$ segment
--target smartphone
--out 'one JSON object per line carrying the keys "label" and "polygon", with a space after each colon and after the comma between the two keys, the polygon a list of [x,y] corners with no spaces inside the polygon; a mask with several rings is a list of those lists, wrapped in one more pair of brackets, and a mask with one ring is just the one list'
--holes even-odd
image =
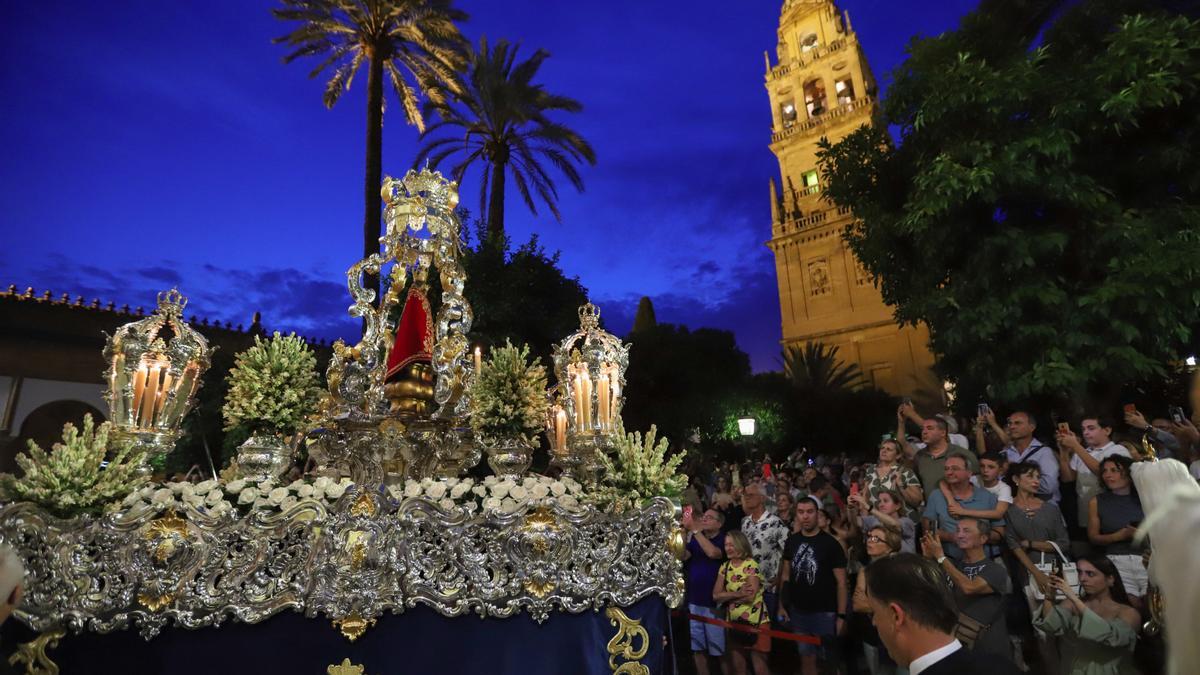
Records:
{"label": "smartphone", "polygon": [[1125,413],[1131,413],[1136,412],[1136,408],[1135,404],[1126,404],[1122,407]]}
{"label": "smartphone", "polygon": [[1061,559],[1056,557],[1053,561],[1051,565],[1052,565],[1051,573],[1053,577],[1063,578],[1063,565]]}
{"label": "smartphone", "polygon": [[977,406],[977,417],[986,417],[990,411],[990,406],[986,403],[979,403]]}
{"label": "smartphone", "polygon": [[853,497],[859,495],[859,486],[857,482],[851,482],[849,494]]}
{"label": "smartphone", "polygon": [[1171,406],[1169,409],[1169,415],[1172,421],[1177,424],[1184,424],[1184,414],[1182,408],[1178,406]]}
{"label": "smartphone", "polygon": [[684,522],[690,522],[692,519],[693,509],[693,505],[685,505],[682,510],[682,517]]}
{"label": "smartphone", "polygon": [[1068,432],[1070,431],[1068,422],[1061,421],[1059,417],[1056,412],[1051,412],[1051,417],[1052,421],[1055,425],[1058,431],[1063,432]]}

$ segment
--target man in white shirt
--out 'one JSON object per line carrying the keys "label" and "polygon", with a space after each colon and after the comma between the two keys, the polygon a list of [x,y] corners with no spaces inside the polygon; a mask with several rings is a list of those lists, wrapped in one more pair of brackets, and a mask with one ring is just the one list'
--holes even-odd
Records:
{"label": "man in white shirt", "polygon": [[907,553],[900,553],[874,561],[865,569],[867,598],[872,614],[872,621],[891,658],[912,675],[1016,675],[1020,672],[1010,661],[971,653],[953,635],[958,619],[953,597],[938,563]]}
{"label": "man in white shirt", "polygon": [[1100,481],[1100,461],[1111,455],[1131,456],[1128,450],[1122,446],[1111,441],[1112,422],[1101,416],[1094,415],[1082,418],[1081,427],[1084,442],[1082,445],[1073,432],[1060,430],[1055,435],[1060,449],[1059,456],[1062,480],[1066,482],[1075,481],[1076,487],[1079,525],[1085,529],[1088,524],[1088,504],[1093,497],[1103,490]]}
{"label": "man in white shirt", "polygon": [[1033,415],[1025,411],[1015,411],[1007,417],[1006,431],[1011,443],[1004,451],[1010,465],[1030,461],[1037,463],[1040,468],[1040,488],[1038,496],[1058,504],[1060,499],[1059,475],[1061,470],[1055,451],[1032,436],[1038,425]]}

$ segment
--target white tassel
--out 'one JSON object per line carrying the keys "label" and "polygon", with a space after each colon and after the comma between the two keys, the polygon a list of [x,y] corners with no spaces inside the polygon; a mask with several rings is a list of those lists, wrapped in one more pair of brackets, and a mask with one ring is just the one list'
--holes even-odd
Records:
{"label": "white tassel", "polygon": [[1173,675],[1189,675],[1200,672],[1200,641],[1195,640],[1192,634],[1200,621],[1200,580],[1195,573],[1195,565],[1200,559],[1200,488],[1183,463],[1171,459],[1152,462],[1138,462],[1132,466],[1132,476],[1147,517],[1138,530],[1137,537],[1139,541],[1148,535],[1153,549],[1149,573],[1151,581],[1158,586],[1166,606],[1165,627],[1169,656],[1169,672]]}

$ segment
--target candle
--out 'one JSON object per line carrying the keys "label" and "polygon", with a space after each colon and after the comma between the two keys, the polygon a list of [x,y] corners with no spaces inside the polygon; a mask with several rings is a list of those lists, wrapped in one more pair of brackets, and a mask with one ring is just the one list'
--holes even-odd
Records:
{"label": "candle", "polygon": [[158,422],[164,418],[163,413],[164,408],[171,390],[171,386],[173,378],[169,371],[165,375],[163,379],[162,385],[158,393],[154,414],[155,421]]}
{"label": "candle", "polygon": [[152,419],[158,391],[161,368],[156,362],[150,369],[148,374],[143,396],[139,411],[139,426],[145,428],[152,425]]}
{"label": "candle", "polygon": [[187,402],[192,393],[194,387],[197,368],[194,364],[189,364],[185,369],[180,383],[176,387],[176,395],[168,413],[166,421],[168,425],[173,425],[182,415],[186,408]]}
{"label": "candle", "polygon": [[583,402],[583,412],[584,428],[590,431],[592,424],[592,384],[590,374],[585,368],[581,374],[581,387]]}
{"label": "candle", "polygon": [[146,365],[140,365],[135,375],[133,398],[129,409],[130,417],[129,421],[136,425],[139,417],[138,413],[142,398],[146,381],[147,369]]}
{"label": "candle", "polygon": [[555,421],[555,428],[556,448],[559,453],[566,453],[567,417],[566,412],[560,406],[556,406]]}
{"label": "candle", "polygon": [[473,353],[474,369],[477,376],[481,371],[482,356],[480,347],[476,346]]}
{"label": "candle", "polygon": [[579,432],[583,432],[585,427],[585,423],[583,415],[583,405],[582,382],[581,375],[576,368],[573,378],[573,399],[576,427]]}
{"label": "candle", "polygon": [[609,423],[609,374],[602,371],[598,384],[598,415],[600,427],[602,431],[606,431]]}

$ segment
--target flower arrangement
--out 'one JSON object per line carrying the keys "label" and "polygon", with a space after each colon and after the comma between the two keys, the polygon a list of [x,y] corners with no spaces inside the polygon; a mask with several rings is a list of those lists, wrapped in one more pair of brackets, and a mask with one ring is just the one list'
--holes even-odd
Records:
{"label": "flower arrangement", "polygon": [[524,344],[519,350],[506,340],[505,346],[493,350],[488,360],[482,363],[472,393],[470,408],[472,430],[480,441],[493,444],[508,439],[519,439],[530,446],[536,445],[543,428],[549,403],[546,396],[547,378],[545,369],[542,365],[529,362],[529,348]]}
{"label": "flower arrangement", "polygon": [[228,395],[222,410],[226,431],[242,424],[253,433],[267,432],[288,435],[300,428],[306,418],[315,411],[320,395],[319,381],[316,369],[316,358],[305,342],[293,334],[284,337],[276,331],[272,338],[265,341],[255,335],[255,345],[237,355],[235,367],[231,370]]}
{"label": "flower arrangement", "polygon": [[186,506],[218,516],[235,511],[243,513],[260,510],[274,510],[285,511],[303,501],[317,501],[329,506],[339,498],[351,484],[349,477],[336,480],[325,476],[312,479],[300,479],[284,486],[273,480],[254,482],[238,479],[225,483],[212,479],[198,483],[182,482],[148,485],[126,497],[121,505],[132,510],[149,508],[160,512],[168,509],[181,510]]}
{"label": "flower arrangement", "polygon": [[599,453],[598,458],[606,471],[600,486],[589,495],[592,502],[618,512],[639,507],[644,501],[657,496],[676,498],[681,495],[687,484],[687,476],[677,471],[686,453],[682,452],[668,458],[669,441],[664,437],[655,442],[657,430],[653,424],[643,439],[639,432],[626,434],[623,429],[616,436],[616,452],[613,458],[604,453]]}
{"label": "flower arrangement", "polygon": [[25,474],[19,478],[9,474],[0,474],[0,489],[5,499],[34,502],[58,517],[70,517],[87,513],[97,513],[137,489],[149,479],[140,471],[144,453],[125,443],[116,443],[114,456],[105,464],[112,424],[105,422],[96,428],[90,414],[84,416],[82,432],[71,423],[64,425],[62,443],[55,443],[48,454],[32,440],[28,442],[29,454],[18,454],[15,461]]}
{"label": "flower arrangement", "polygon": [[413,498],[423,498],[438,505],[444,509],[466,508],[471,514],[488,512],[511,513],[530,503],[537,504],[554,502],[567,509],[579,509],[583,500],[583,487],[571,478],[555,479],[544,476],[528,476],[519,482],[494,476],[488,476],[479,481],[469,478],[424,479],[420,480],[409,479],[402,485],[388,486],[389,494],[398,501]]}

